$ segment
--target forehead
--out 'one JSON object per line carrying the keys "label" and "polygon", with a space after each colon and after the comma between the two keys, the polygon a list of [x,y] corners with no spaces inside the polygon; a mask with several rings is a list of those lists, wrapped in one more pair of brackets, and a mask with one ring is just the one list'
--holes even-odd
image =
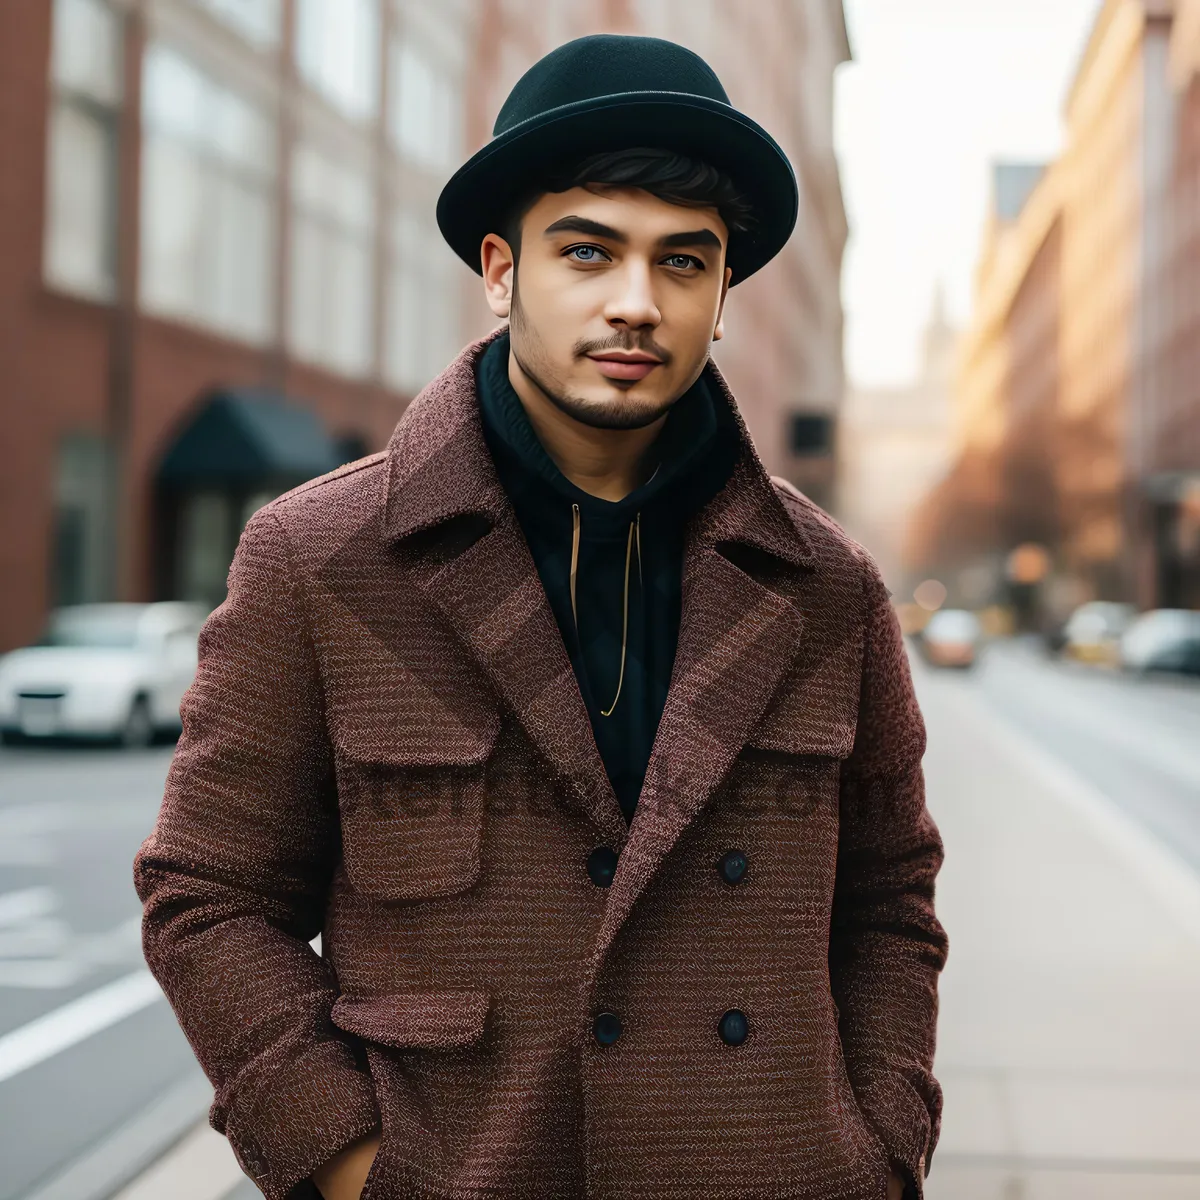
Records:
{"label": "forehead", "polygon": [[715,207],[693,207],[671,203],[639,188],[604,187],[593,191],[579,186],[564,192],[553,192],[542,195],[529,211],[523,223],[523,238],[538,237],[552,223],[568,215],[580,216],[603,224],[624,235],[631,245],[654,243],[665,237],[686,231],[711,230],[725,243],[728,230]]}

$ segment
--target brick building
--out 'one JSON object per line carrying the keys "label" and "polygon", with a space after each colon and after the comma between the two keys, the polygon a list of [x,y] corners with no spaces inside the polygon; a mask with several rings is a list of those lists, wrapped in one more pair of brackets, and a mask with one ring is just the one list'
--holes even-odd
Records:
{"label": "brick building", "polygon": [[[806,189],[801,227],[780,261],[739,291],[723,356],[770,464],[819,492],[829,473],[828,445],[841,389],[840,262],[845,226],[832,151],[832,72],[848,52],[840,2],[763,4],[734,22],[717,3],[453,0],[50,0],[0,6],[0,100],[7,160],[0,178],[0,372],[5,416],[0,651],[29,640],[52,604],[112,598],[192,597],[216,602],[240,528],[254,507],[303,479],[383,445],[408,399],[469,340],[492,325],[475,280],[444,245],[434,223],[434,201],[446,176],[490,133],[491,120],[509,86],[539,54],[571,35],[608,28],[683,36],[711,57],[736,99],[781,135]],[[790,455],[788,434],[810,453]]]}
{"label": "brick building", "polygon": [[992,207],[976,272],[973,321],[963,337],[954,388],[954,452],[951,467],[919,507],[906,545],[905,558],[911,574],[942,573],[954,578],[961,572],[970,584],[954,589],[956,601],[975,603],[1002,586],[1006,551],[1025,541],[1046,539],[1054,519],[1053,472],[1054,430],[1047,425],[1057,411],[1057,321],[1060,308],[1057,169],[1034,163],[997,163],[992,172]]}
{"label": "brick building", "polygon": [[57,0],[0,6],[0,73],[8,162],[0,184],[0,354],[6,420],[0,571],[8,583],[0,610],[0,649],[30,638],[49,604],[107,598],[220,597],[233,545],[247,514],[274,493],[384,443],[408,397],[460,347],[467,335],[458,282],[461,269],[433,226],[432,198],[465,149],[458,106],[466,67],[461,33],[466,5],[452,0],[378,7],[363,0]]}
{"label": "brick building", "polygon": [[1149,386],[1156,408],[1146,493],[1152,547],[1150,584],[1166,604],[1200,608],[1200,0],[1181,0],[1177,13],[1171,47],[1171,79],[1177,99],[1173,162],[1166,193],[1166,249],[1159,288],[1164,299],[1161,330]]}
{"label": "brick building", "polygon": [[1009,552],[1034,541],[1052,551],[1052,583],[1065,604],[1093,597],[1132,600],[1142,607],[1200,605],[1200,406],[1196,385],[1200,303],[1196,284],[1200,233],[1200,87],[1196,82],[1200,20],[1169,0],[1107,0],[1099,12],[1067,100],[1065,150],[1004,220],[993,222],[981,257],[974,314],[956,397],[961,420],[958,460],[946,482],[926,500],[911,553],[915,563],[951,574],[988,566],[999,589]]}

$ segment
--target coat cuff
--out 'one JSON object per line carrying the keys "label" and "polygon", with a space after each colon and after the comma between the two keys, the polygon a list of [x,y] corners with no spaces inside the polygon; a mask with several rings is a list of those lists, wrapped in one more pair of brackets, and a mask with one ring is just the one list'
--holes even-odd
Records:
{"label": "coat cuff", "polygon": [[929,1111],[919,1094],[897,1074],[878,1078],[856,1092],[860,1107],[883,1144],[892,1168],[905,1182],[905,1200],[923,1200],[925,1176],[936,1140]]}
{"label": "coat cuff", "polygon": [[357,1139],[380,1127],[380,1112],[370,1074],[359,1065],[350,1047],[338,1040],[320,1042],[265,1079],[252,1099],[232,1101],[224,1131],[240,1165],[268,1200],[316,1200],[319,1194],[309,1180],[312,1172]]}

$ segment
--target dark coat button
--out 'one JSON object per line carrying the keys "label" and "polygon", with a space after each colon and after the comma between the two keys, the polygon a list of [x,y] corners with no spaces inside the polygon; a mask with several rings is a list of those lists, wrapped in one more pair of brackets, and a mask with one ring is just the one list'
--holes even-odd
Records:
{"label": "dark coat button", "polygon": [[621,1022],[616,1013],[605,1011],[597,1014],[594,1019],[593,1026],[593,1031],[596,1041],[603,1045],[610,1045],[616,1041],[622,1032]]}
{"label": "dark coat button", "polygon": [[735,1046],[743,1043],[748,1035],[749,1030],[748,1021],[745,1014],[739,1010],[733,1009],[725,1012],[719,1021],[718,1028],[719,1035],[726,1044]]}
{"label": "dark coat button", "polygon": [[736,884],[742,880],[748,867],[748,862],[746,856],[742,851],[734,849],[728,851],[722,856],[717,865],[720,876],[727,884]]}
{"label": "dark coat button", "polygon": [[587,872],[592,882],[599,887],[607,887],[611,885],[617,864],[618,854],[608,846],[601,846],[594,849],[589,855],[587,861]]}

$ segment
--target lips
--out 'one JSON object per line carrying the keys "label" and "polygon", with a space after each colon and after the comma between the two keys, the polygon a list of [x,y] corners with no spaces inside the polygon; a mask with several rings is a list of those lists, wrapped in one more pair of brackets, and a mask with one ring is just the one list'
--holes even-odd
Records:
{"label": "lips", "polygon": [[647,357],[607,356],[590,356],[602,375],[608,378],[619,380],[640,380],[646,377],[657,367],[662,365],[659,360]]}

